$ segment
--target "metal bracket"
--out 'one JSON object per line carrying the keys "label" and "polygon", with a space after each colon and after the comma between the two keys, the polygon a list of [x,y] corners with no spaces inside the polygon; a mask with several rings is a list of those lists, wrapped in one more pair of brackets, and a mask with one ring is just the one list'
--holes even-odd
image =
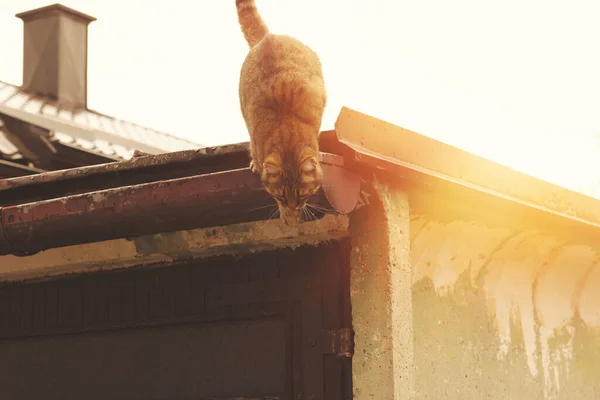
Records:
{"label": "metal bracket", "polygon": [[322,330],[323,354],[331,354],[341,358],[352,358],[354,351],[354,331],[350,328],[342,328],[338,330]]}

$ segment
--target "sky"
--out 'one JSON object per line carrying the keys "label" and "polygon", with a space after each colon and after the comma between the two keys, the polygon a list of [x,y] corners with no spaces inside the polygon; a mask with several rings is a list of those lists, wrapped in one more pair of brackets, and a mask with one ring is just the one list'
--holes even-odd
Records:
{"label": "sky", "polygon": [[[322,128],[331,130],[342,106],[349,107],[487,158],[545,180],[600,198],[600,2],[596,0],[453,0],[255,0],[271,31],[296,37],[314,49],[321,58],[329,97]],[[240,66],[248,50],[238,25],[234,0],[102,0],[61,0],[63,4],[98,18],[89,27],[88,71],[88,105],[92,109],[210,146],[249,140],[239,108],[237,93]],[[13,14],[54,3],[54,0],[3,0],[0,15],[0,80],[18,85],[22,83],[22,22]]]}

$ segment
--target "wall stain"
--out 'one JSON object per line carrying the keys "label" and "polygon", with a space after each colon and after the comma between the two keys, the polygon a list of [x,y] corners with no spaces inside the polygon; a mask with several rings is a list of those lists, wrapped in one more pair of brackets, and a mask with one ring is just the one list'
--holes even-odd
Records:
{"label": "wall stain", "polygon": [[[572,243],[567,244],[557,239],[531,230],[525,231],[490,227],[470,221],[444,222],[414,218],[421,230],[412,242],[411,254],[413,265],[413,302],[415,321],[415,360],[420,364],[418,386],[425,398],[481,398],[481,393],[491,393],[490,398],[561,399],[600,399],[600,382],[597,378],[600,365],[600,274],[598,249]],[[431,372],[436,376],[435,383],[431,382]]]}

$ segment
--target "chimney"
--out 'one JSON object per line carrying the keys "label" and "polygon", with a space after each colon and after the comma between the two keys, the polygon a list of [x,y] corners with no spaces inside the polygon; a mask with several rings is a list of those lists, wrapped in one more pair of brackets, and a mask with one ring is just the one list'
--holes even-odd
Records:
{"label": "chimney", "polygon": [[88,25],[97,19],[60,4],[56,4],[24,12],[15,16],[24,21],[23,90],[55,100],[66,106],[74,108],[87,108],[87,43]]}

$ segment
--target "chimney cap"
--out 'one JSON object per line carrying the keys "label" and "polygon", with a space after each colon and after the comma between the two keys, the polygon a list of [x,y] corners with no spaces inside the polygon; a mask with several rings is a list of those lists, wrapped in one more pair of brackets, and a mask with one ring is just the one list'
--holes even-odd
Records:
{"label": "chimney cap", "polygon": [[50,5],[16,14],[16,17],[22,19],[25,23],[25,21],[35,19],[49,14],[56,13],[67,14],[88,24],[96,20],[97,19],[93,17],[81,12],[65,6],[61,4],[55,3],[57,4]]}

